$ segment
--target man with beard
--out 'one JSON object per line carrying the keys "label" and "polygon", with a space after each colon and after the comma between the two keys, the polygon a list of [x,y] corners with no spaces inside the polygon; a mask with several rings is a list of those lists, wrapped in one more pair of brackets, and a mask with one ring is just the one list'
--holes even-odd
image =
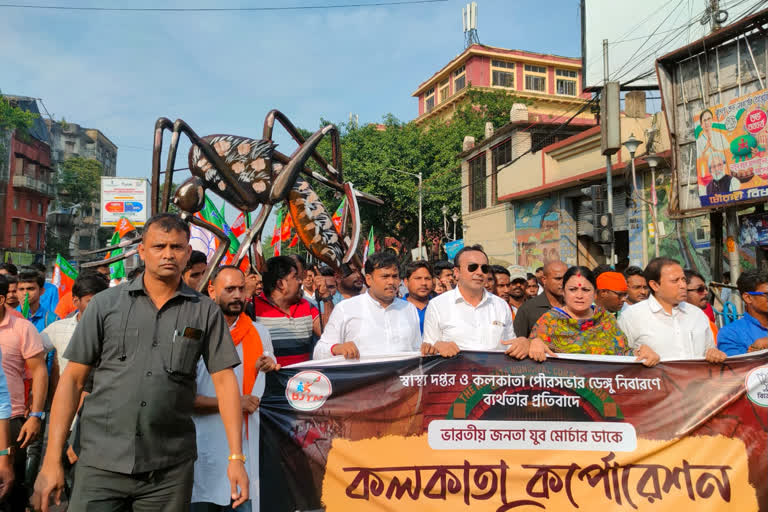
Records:
{"label": "man with beard", "polygon": [[418,311],[410,302],[397,298],[396,294],[400,282],[397,257],[391,251],[382,251],[370,255],[365,264],[365,276],[368,292],[343,301],[334,308],[322,336],[315,347],[313,359],[325,359],[337,355],[343,355],[345,359],[358,359],[362,356],[374,356],[419,351],[421,340]]}
{"label": "man with beard", "polygon": [[427,306],[434,288],[434,277],[432,269],[429,263],[419,259],[408,264],[405,269],[405,282],[408,292],[404,298],[416,307],[419,315],[420,325],[420,332],[423,333],[423,328],[424,318]]}
{"label": "man with beard", "polygon": [[501,265],[492,265],[491,270],[494,275],[494,281],[495,285],[492,293],[496,295],[506,302],[509,303],[509,288],[510,282],[509,275],[509,271]]}
{"label": "man with beard", "polygon": [[266,270],[263,275],[263,293],[254,299],[254,318],[269,330],[278,363],[283,366],[310,360],[313,348],[313,334],[320,337],[321,333],[318,309],[312,306],[304,299],[301,287],[302,281],[299,276],[299,270],[295,260],[287,256],[276,256],[266,261]]}
{"label": "man with beard", "polygon": [[[517,265],[513,265],[506,268],[509,274],[508,299],[512,311],[513,321],[518,311],[526,300],[527,274],[526,270],[521,266]],[[538,291],[538,286],[535,287],[536,291]]]}
{"label": "man with beard", "polygon": [[[245,299],[245,277],[239,268],[227,265],[218,267],[214,272],[208,285],[209,296],[221,308],[237,351],[244,364],[234,369],[240,389],[239,399],[245,420],[245,435],[243,441],[243,452],[246,457],[245,465],[250,485],[249,493],[250,501],[233,510],[254,512],[259,510],[259,398],[263,393],[265,385],[264,373],[280,369],[272,355],[273,350],[269,331],[258,322],[254,322],[244,313]],[[226,436],[219,414],[219,402],[216,397],[212,379],[201,358],[198,362],[196,379],[197,393],[194,404],[195,414],[194,418],[199,458],[195,462],[193,491],[190,512],[220,512],[231,509],[230,484],[226,477],[226,462],[221,455],[227,451]]]}
{"label": "man with beard", "polygon": [[361,271],[352,265],[346,264],[342,264],[339,273],[337,273],[337,282],[338,292],[341,298],[333,301],[334,304],[346,299],[360,295],[363,289],[364,281]]}
{"label": "man with beard", "polygon": [[454,265],[451,261],[441,260],[435,263],[434,268],[435,275],[441,282],[445,292],[455,288],[456,284],[454,273]]}
{"label": "man with beard", "polygon": [[724,153],[714,152],[709,155],[708,162],[708,166],[712,177],[712,181],[706,185],[706,195],[711,196],[719,194],[729,194],[734,191],[740,189],[740,183],[738,179],[726,173],[726,161]]}

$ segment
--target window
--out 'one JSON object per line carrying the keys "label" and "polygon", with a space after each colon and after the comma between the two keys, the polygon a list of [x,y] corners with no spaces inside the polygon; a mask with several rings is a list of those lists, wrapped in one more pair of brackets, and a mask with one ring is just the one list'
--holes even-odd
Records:
{"label": "window", "polygon": [[75,146],[74,141],[65,141],[65,150],[68,152],[74,152],[75,148]]}
{"label": "window", "polygon": [[458,92],[466,87],[466,77],[465,66],[462,66],[453,72],[454,82],[454,94]]}
{"label": "window", "polygon": [[511,153],[511,139],[506,140],[491,149],[492,153],[491,197],[491,204],[496,206],[498,195],[498,185],[497,180],[499,167],[500,167],[508,163],[512,160]]}
{"label": "window", "polygon": [[531,65],[524,65],[525,77],[525,89],[528,90],[542,92],[546,92],[546,67]]}
{"label": "window", "polygon": [[37,226],[37,230],[36,249],[40,251],[43,238],[43,224],[38,224]]}
{"label": "window", "polygon": [[13,202],[13,206],[15,211],[18,211],[19,207],[19,199],[18,195],[14,194]]}
{"label": "window", "polygon": [[43,212],[43,204],[42,200],[38,202],[37,206],[38,206],[37,210],[37,214],[38,216],[42,216]]}
{"label": "window", "polygon": [[11,229],[11,246],[13,247],[17,247],[17,242],[18,224],[18,220],[14,219],[12,222]]}
{"label": "window", "polygon": [[426,92],[425,97],[425,112],[429,113],[434,109],[435,103],[435,89],[431,88]]}
{"label": "window", "polygon": [[26,204],[26,208],[27,212],[32,212],[32,203],[31,199],[27,199]]}
{"label": "window", "polygon": [[514,88],[514,63],[500,60],[493,59],[491,63],[492,86],[510,88]]}
{"label": "window", "polygon": [[478,156],[469,162],[469,175],[470,181],[469,186],[471,211],[479,210],[486,207],[486,161],[485,152]]}
{"label": "window", "polygon": [[556,69],[556,93],[562,95],[577,96],[577,72],[572,70],[566,70]]}
{"label": "window", "polygon": [[24,248],[29,248],[30,236],[30,222],[26,222],[25,224],[24,237],[23,244]]}
{"label": "window", "polygon": [[447,78],[441,82],[438,87],[439,99],[439,103],[446,101],[449,96],[449,79]]}

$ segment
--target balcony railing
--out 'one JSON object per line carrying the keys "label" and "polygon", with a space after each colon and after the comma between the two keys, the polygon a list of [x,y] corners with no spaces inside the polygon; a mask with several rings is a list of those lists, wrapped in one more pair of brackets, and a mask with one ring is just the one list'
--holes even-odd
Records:
{"label": "balcony railing", "polygon": [[54,197],[55,194],[53,185],[44,182],[24,175],[14,175],[12,182],[13,186],[17,188],[21,188],[41,193],[47,196]]}

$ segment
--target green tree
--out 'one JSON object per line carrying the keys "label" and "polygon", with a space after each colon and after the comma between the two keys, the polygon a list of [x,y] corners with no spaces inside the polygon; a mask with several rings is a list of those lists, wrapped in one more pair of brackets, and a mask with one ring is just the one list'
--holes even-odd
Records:
{"label": "green tree", "polygon": [[[442,207],[447,205],[450,215],[461,211],[461,176],[459,155],[465,135],[473,136],[478,141],[483,138],[486,122],[491,121],[496,128],[508,123],[510,110],[514,103],[530,103],[501,91],[488,92],[470,88],[466,94],[468,101],[460,107],[449,121],[434,120],[424,126],[411,122],[402,122],[390,114],[384,116],[382,125],[369,124],[361,127],[345,123],[340,124],[344,180],[353,183],[355,188],[378,196],[385,202],[384,208],[361,203],[361,215],[364,235],[372,225],[377,236],[391,236],[397,238],[409,249],[416,247],[418,239],[418,182],[416,178],[389,170],[394,168],[423,176],[423,209],[425,244],[429,233],[443,235]],[[333,211],[341,198],[326,191],[318,190],[326,206]],[[318,149],[326,158],[330,158],[330,145],[326,138]]]}
{"label": "green tree", "polygon": [[79,204],[86,207],[99,200],[102,166],[98,161],[79,157],[74,157],[61,162],[57,179],[57,187],[63,207]]}
{"label": "green tree", "polygon": [[38,115],[34,113],[28,112],[18,107],[12,105],[7,99],[0,95],[0,132],[7,130],[17,130],[25,135]]}

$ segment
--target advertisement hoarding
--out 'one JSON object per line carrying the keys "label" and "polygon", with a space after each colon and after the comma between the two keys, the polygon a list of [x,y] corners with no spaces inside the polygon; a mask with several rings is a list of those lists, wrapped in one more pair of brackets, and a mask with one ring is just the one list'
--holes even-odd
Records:
{"label": "advertisement hoarding", "polygon": [[100,226],[116,226],[121,217],[125,217],[136,227],[144,225],[149,217],[148,210],[150,193],[148,180],[141,178],[131,178],[101,177],[101,201],[100,205],[101,217]]}

